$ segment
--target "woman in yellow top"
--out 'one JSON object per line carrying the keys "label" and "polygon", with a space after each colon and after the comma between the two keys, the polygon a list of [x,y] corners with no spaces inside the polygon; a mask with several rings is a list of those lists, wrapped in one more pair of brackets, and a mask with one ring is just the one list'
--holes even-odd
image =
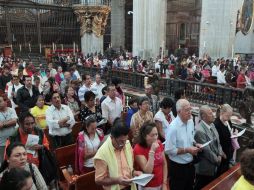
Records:
{"label": "woman in yellow top", "polygon": [[254,166],[253,162],[254,158],[254,149],[246,149],[242,154],[240,161],[241,169],[241,173],[242,175],[237,181],[231,189],[232,190],[254,190]]}
{"label": "woman in yellow top", "polygon": [[37,126],[38,126],[43,129],[45,129],[47,125],[46,122],[46,110],[48,109],[48,105],[45,105],[44,98],[42,95],[39,95],[37,99],[36,106],[35,106],[30,110],[31,114],[35,117],[35,119]]}

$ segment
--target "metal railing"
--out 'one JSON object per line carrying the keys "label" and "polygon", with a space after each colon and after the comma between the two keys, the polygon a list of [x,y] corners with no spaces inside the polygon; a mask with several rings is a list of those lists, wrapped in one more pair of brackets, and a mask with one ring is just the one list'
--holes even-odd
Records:
{"label": "metal railing", "polygon": [[[226,103],[230,104],[235,110],[238,108],[238,102],[244,100],[244,90],[242,89],[232,88],[224,86],[202,82],[202,83],[198,82],[176,79],[168,79],[162,78],[158,81],[158,85],[160,89],[160,95],[165,96],[169,96],[174,97],[175,91],[181,88],[185,90],[186,95],[188,99],[192,102],[200,104],[206,104],[212,106],[217,106]],[[144,90],[144,79],[146,75],[140,73],[136,73],[129,71],[117,70],[111,69],[113,70],[103,71],[99,68],[95,67],[80,67],[79,69],[83,75],[83,73],[89,73],[92,77],[97,73],[102,73],[102,78],[106,81],[111,81],[112,77],[120,79],[125,86],[137,89],[138,90]],[[150,78],[152,76],[147,76]]]}

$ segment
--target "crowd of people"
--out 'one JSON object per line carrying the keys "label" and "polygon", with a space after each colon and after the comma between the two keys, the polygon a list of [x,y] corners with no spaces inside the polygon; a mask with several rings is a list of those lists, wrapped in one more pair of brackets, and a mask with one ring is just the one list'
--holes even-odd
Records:
{"label": "crowd of people", "polygon": [[[50,62],[46,68],[34,69],[32,63],[25,64],[20,60],[13,63],[10,58],[2,61],[3,71],[0,77],[0,158],[1,163],[0,174],[0,188],[42,190],[51,188],[53,178],[49,178],[45,171],[43,158],[58,148],[76,143],[75,158],[75,173],[80,174],[95,171],[95,182],[107,190],[134,190],[138,187],[128,179],[143,173],[154,174],[153,178],[144,186],[139,186],[138,189],[149,190],[166,190],[169,186],[171,190],[199,190],[230,168],[235,162],[234,152],[240,147],[236,138],[230,138],[238,133],[230,121],[233,111],[232,106],[223,103],[215,119],[212,109],[206,105],[201,106],[199,110],[200,122],[193,123],[191,105],[187,98],[183,89],[177,89],[174,100],[169,97],[159,98],[151,84],[145,85],[145,96],[126,100],[119,78],[113,78],[109,84],[103,84],[100,73],[93,76],[86,74],[80,75],[75,65],[63,69],[60,63],[57,68]],[[242,183],[253,188],[254,175],[252,170],[248,168],[254,156],[253,150],[249,150],[241,156],[242,176],[234,187],[234,190],[239,190]],[[79,120],[82,124],[82,129],[79,133],[77,139],[73,139],[72,129]],[[193,77],[200,68],[191,57],[192,64],[187,74],[193,69]],[[219,60],[215,65],[227,67],[223,60]],[[204,61],[203,70],[211,65]],[[49,172],[53,171],[53,176],[58,176],[51,168],[47,168]],[[48,129],[49,137],[45,136],[45,129]],[[210,141],[209,145],[203,147],[202,145]],[[216,77],[220,79],[219,70]]]}
{"label": "crowd of people", "polygon": [[237,57],[231,60],[230,59],[218,58],[217,60],[213,60],[207,55],[203,58],[199,58],[194,55],[192,56],[188,56],[176,57],[173,55],[168,56],[168,57],[145,60],[138,57],[134,57],[129,53],[125,53],[121,56],[117,56],[114,58],[108,58],[100,54],[92,54],[85,57],[80,56],[78,59],[78,65],[81,65],[89,67],[91,66],[103,68],[108,68],[119,69],[127,71],[145,73],[158,73],[163,77],[172,78],[176,78],[184,80],[191,80],[199,82],[210,82],[221,85],[225,85],[233,87],[238,88],[244,89],[245,87],[253,85],[252,83],[254,80],[254,66],[253,61],[243,61],[240,56]]}

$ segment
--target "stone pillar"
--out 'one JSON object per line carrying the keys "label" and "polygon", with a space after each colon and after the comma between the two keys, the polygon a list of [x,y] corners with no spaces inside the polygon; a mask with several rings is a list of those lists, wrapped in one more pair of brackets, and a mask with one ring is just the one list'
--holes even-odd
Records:
{"label": "stone pillar", "polygon": [[147,59],[151,57],[156,58],[159,54],[160,47],[163,47],[165,51],[166,32],[166,28],[167,0],[133,0],[133,56],[140,56]]}
{"label": "stone pillar", "polygon": [[121,45],[124,49],[125,43],[125,0],[111,0],[111,39],[112,47],[115,48],[119,48]]}
{"label": "stone pillar", "polygon": [[202,8],[200,30],[200,35],[199,54],[200,58],[206,54],[215,59],[220,57],[231,58],[234,53],[234,48],[236,28],[237,12],[239,8],[239,4],[241,4],[242,0],[212,0],[214,1],[208,0],[202,0]]}
{"label": "stone pillar", "polygon": [[85,5],[79,4],[73,6],[74,12],[77,16],[81,26],[80,32],[81,38],[81,49],[83,54],[86,55],[92,53],[99,52],[103,53],[103,36],[105,32],[105,28],[107,23],[108,15],[110,11],[110,7],[106,5]]}

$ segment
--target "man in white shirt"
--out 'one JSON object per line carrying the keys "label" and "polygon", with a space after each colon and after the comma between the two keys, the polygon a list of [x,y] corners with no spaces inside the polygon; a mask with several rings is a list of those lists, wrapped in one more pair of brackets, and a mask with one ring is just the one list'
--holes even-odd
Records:
{"label": "man in white shirt", "polygon": [[11,101],[12,108],[15,109],[17,107],[16,100],[17,93],[18,89],[19,89],[23,86],[19,81],[19,80],[18,76],[14,75],[12,79],[12,85],[8,88],[8,92],[7,93],[8,97]]}
{"label": "man in white shirt", "polygon": [[191,107],[189,102],[185,99],[179,99],[176,104],[177,116],[170,124],[167,131],[165,147],[165,152],[169,158],[170,171],[169,172],[170,181],[169,185],[171,190],[192,190],[193,188],[195,176],[195,170],[193,162],[193,156],[197,154],[200,150],[200,144],[196,144],[194,140],[194,125],[193,121],[191,117]]}
{"label": "man in white shirt", "polygon": [[102,117],[107,119],[108,123],[112,126],[112,125],[114,121],[117,117],[121,117],[121,112],[122,114],[123,108],[122,102],[117,96],[116,98],[115,92],[116,90],[114,85],[110,85],[108,88],[108,94],[107,98],[103,101],[101,105],[102,111]]}
{"label": "man in white shirt", "polygon": [[52,140],[53,146],[54,149],[60,147],[69,145],[73,143],[73,140],[71,132],[72,132],[72,128],[75,124],[75,120],[72,112],[69,106],[61,104],[61,100],[60,95],[58,92],[53,92],[51,97],[51,101],[52,105],[47,109],[46,114],[46,120],[49,130],[49,134]]}
{"label": "man in white shirt", "polygon": [[0,56],[0,67],[2,67],[3,56],[3,52]]}
{"label": "man in white shirt", "polygon": [[219,70],[220,66],[219,62],[217,61],[216,61],[213,66],[212,69],[212,76],[215,80],[217,78],[217,74]]}
{"label": "man in white shirt", "polygon": [[86,74],[82,76],[83,85],[80,88],[78,92],[78,96],[80,101],[81,101],[82,104],[85,104],[84,100],[84,96],[85,92],[90,91],[92,91],[97,97],[97,93],[98,94],[96,89],[94,87],[93,89],[91,85],[92,83],[91,76],[87,74]]}
{"label": "man in white shirt", "polygon": [[103,97],[102,90],[105,85],[102,83],[101,82],[101,78],[100,74],[96,74],[95,78],[95,82],[93,83],[91,87],[92,89],[96,89],[97,93],[97,94],[96,98],[101,99],[102,95]]}
{"label": "man in white shirt", "polygon": [[217,73],[217,84],[221,85],[225,85],[226,84],[225,73],[226,75],[225,67],[222,63],[220,66],[220,69]]}

